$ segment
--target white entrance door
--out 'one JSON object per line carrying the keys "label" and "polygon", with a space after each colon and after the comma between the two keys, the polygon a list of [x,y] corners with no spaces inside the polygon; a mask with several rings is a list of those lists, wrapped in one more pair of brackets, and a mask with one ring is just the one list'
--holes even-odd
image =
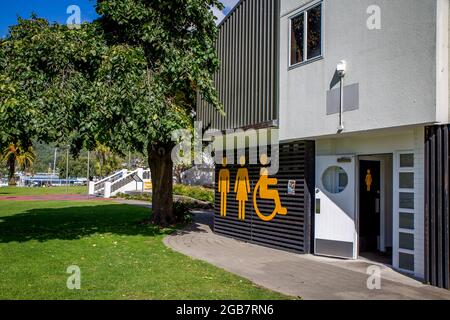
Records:
{"label": "white entrance door", "polygon": [[315,254],[320,255],[340,257],[353,259],[357,259],[357,235],[355,207],[356,197],[356,160],[355,156],[318,156],[316,163],[316,199],[315,222]]}

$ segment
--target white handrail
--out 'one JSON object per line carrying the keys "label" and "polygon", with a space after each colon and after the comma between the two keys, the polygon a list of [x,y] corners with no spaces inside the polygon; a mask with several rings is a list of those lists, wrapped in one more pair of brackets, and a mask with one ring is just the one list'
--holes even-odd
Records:
{"label": "white handrail", "polygon": [[95,183],[96,185],[101,183],[109,181],[110,179],[117,176],[124,173],[122,172],[124,171],[118,171],[120,172],[116,172],[116,173],[105,178],[99,181],[96,181]]}
{"label": "white handrail", "polygon": [[120,182],[133,175],[138,173],[139,169],[138,169],[134,171],[129,173],[121,178],[111,183],[111,187],[112,186]]}
{"label": "white handrail", "polygon": [[[126,188],[133,181],[126,181],[131,177],[135,176],[139,177],[142,181],[141,183],[143,188],[143,182],[145,173],[151,172],[149,169],[137,168],[139,169],[129,172],[125,169],[116,173],[97,182],[89,182],[89,195],[103,196],[106,198],[113,196],[125,187]],[[113,179],[117,178],[117,180]]]}

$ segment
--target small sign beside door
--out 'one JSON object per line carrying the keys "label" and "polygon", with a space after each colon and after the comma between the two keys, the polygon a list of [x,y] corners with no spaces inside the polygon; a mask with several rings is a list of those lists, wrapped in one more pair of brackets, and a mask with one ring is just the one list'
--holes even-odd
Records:
{"label": "small sign beside door", "polygon": [[296,181],[294,180],[289,180],[288,182],[288,186],[287,190],[288,195],[295,195],[296,191]]}

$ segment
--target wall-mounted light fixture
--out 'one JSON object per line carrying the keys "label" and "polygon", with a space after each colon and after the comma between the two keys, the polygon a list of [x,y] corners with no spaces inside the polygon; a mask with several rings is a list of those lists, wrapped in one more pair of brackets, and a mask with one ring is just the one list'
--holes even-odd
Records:
{"label": "wall-mounted light fixture", "polygon": [[344,130],[343,112],[344,104],[343,106],[344,100],[344,78],[346,74],[347,70],[347,64],[345,60],[342,60],[337,64],[336,71],[340,79],[340,97],[339,116],[339,120],[338,133],[342,133]]}

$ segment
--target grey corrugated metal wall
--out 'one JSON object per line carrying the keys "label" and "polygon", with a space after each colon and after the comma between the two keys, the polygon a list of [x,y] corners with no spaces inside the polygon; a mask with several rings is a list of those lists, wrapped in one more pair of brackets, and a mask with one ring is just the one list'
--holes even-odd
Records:
{"label": "grey corrugated metal wall", "polygon": [[278,118],[277,96],[278,54],[279,0],[242,0],[219,26],[219,36],[216,47],[221,64],[219,72],[215,76],[214,81],[227,116],[223,117],[199,97],[197,109],[197,119],[204,122],[204,126],[220,130],[240,128],[259,125],[263,123],[270,127]]}
{"label": "grey corrugated metal wall", "polygon": [[[230,174],[230,192],[227,197],[227,217],[220,217],[221,196],[216,187],[215,213],[214,220],[214,231],[219,234],[271,247],[302,253],[313,252],[312,243],[313,212],[314,208],[315,164],[314,159],[316,143],[309,141],[280,144],[279,172],[272,177],[278,179],[278,186],[269,187],[278,190],[282,204],[288,211],[286,216],[277,215],[271,222],[266,222],[260,219],[255,212],[253,204],[253,194],[255,186],[260,177],[260,165],[247,165],[249,176],[251,193],[246,204],[246,218],[244,222],[238,219],[238,203],[234,189],[238,165],[232,165],[228,167]],[[274,208],[274,200],[257,200],[259,210],[265,214],[270,214]],[[296,183],[295,194],[288,194],[288,181],[293,179]],[[216,186],[218,186],[219,171],[222,167],[216,165]]]}
{"label": "grey corrugated metal wall", "polygon": [[425,251],[425,273],[426,281],[432,285],[445,288],[450,289],[450,220],[450,196],[449,192],[450,182],[450,125],[444,125],[442,126],[432,126],[426,128],[425,147]]}

